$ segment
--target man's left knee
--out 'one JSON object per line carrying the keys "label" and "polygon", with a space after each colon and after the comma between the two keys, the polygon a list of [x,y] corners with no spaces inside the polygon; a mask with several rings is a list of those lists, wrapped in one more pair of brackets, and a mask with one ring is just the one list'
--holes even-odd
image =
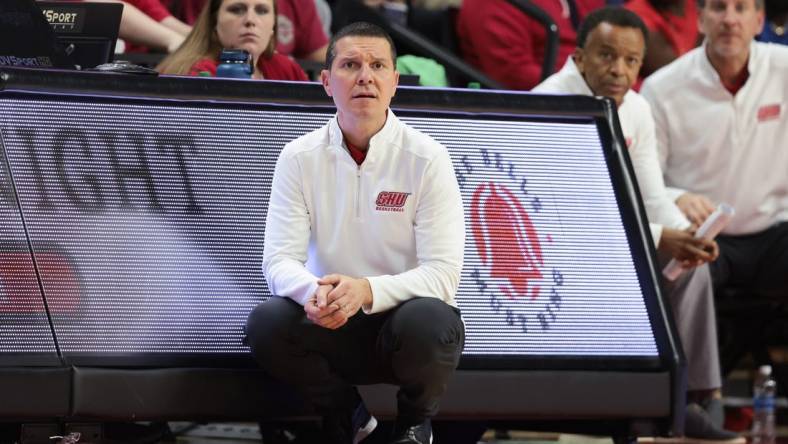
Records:
{"label": "man's left knee", "polygon": [[461,348],[464,343],[464,327],[458,310],[439,299],[433,298],[417,298],[404,303],[398,308],[392,319],[392,332],[399,342],[414,341],[426,345]]}

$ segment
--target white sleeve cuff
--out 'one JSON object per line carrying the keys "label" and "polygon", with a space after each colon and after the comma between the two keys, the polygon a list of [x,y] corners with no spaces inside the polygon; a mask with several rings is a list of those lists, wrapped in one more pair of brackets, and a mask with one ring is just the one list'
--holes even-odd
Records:
{"label": "white sleeve cuff", "polygon": [[654,243],[656,249],[659,245],[663,228],[663,226],[658,224],[650,223],[649,223],[652,239]]}
{"label": "white sleeve cuff", "polygon": [[668,196],[671,200],[671,201],[675,203],[679,197],[686,193],[687,191],[683,189],[670,187],[666,187],[666,191]]}

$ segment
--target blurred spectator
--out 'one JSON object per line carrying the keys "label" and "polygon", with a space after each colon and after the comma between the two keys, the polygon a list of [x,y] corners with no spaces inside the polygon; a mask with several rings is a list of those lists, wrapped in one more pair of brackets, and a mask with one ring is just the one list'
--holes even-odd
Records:
{"label": "blurred spectator", "polygon": [[[332,29],[337,30],[352,23],[362,21],[372,23],[385,29],[390,29],[390,25],[394,23],[403,26],[407,26],[412,31],[419,33],[428,38],[434,37],[425,31],[418,16],[426,12],[444,17],[443,11],[427,11],[421,8],[412,7],[407,0],[334,0],[333,5],[333,18]],[[396,32],[392,37],[397,45],[406,51],[413,50],[406,42],[399,41]],[[414,18],[418,18],[417,23],[413,22]],[[451,18],[447,16],[447,25]],[[453,34],[453,22],[452,22],[451,30]],[[435,26],[431,22],[428,26]]]}
{"label": "blurred spectator", "polygon": [[700,34],[698,28],[698,21],[696,0],[631,0],[625,4],[626,8],[636,13],[645,23],[649,31],[649,37],[646,44],[647,49],[641,72],[641,77],[646,77],[658,69],[697,46],[700,42]]}
{"label": "blurred spectator", "polygon": [[[330,9],[326,11],[324,0],[276,0],[278,13],[277,51],[281,54],[291,56],[295,58],[324,62],[328,39],[328,29],[330,29]],[[194,24],[207,1],[208,0],[153,0],[159,1],[183,21],[188,24]],[[140,1],[153,1],[151,0],[136,0]]]}
{"label": "blurred spectator", "polygon": [[408,21],[408,5],[405,0],[363,0],[363,4],[368,7],[379,10],[384,17],[391,22],[406,26]]}
{"label": "blurred spectator", "polygon": [[191,30],[191,26],[178,19],[162,4],[160,0],[123,0],[126,2],[133,5],[150,17],[164,26],[184,36],[188,35]]}
{"label": "blurred spectator", "polygon": [[[457,18],[457,35],[462,53],[467,62],[476,67],[494,79],[513,89],[529,90],[541,81],[542,64],[545,57],[546,33],[542,25],[505,0],[464,0]],[[576,38],[575,26],[584,15],[591,10],[604,5],[604,0],[530,0],[534,5],[542,9],[554,20],[558,27],[560,41],[555,69],[559,69],[574,49]]]}
{"label": "blurred spectator", "polygon": [[161,0],[162,4],[177,18],[189,25],[194,25],[206,2],[206,0]]}
{"label": "blurred spectator", "polygon": [[[186,34],[182,34],[156,21],[131,3],[125,1],[115,0],[90,0],[95,2],[120,3],[124,5],[119,32],[119,37],[126,42],[136,45],[141,45],[161,51],[172,52],[176,50],[184,40]],[[56,1],[75,1],[73,0],[53,0]]]}
{"label": "blurred spectator", "polygon": [[332,14],[331,7],[326,0],[314,0],[316,10],[322,26],[324,32],[327,36],[331,36],[331,31]]}
{"label": "blurred spectator", "polygon": [[675,282],[662,281],[662,289],[669,299],[687,361],[688,404],[686,411],[685,434],[692,438],[720,440],[733,439],[736,435],[722,429],[723,415],[720,389],[721,385],[713,290],[708,266],[704,262],[715,259],[717,247],[713,241],[694,238],[689,222],[667,193],[658,158],[655,128],[649,105],[643,97],[631,89],[636,79],[643,60],[648,33],[645,25],[636,14],[621,7],[606,7],[590,14],[580,27],[577,49],[561,70],[536,87],[534,91],[611,97],[616,103],[621,127],[649,221],[661,268],[672,258],[690,264],[689,269]]}
{"label": "blurred spectator", "polygon": [[167,27],[156,21],[133,5],[127,2],[111,0],[93,0],[95,1],[118,2],[124,4],[124,8],[119,31],[119,37],[126,42],[134,45],[143,46],[157,50],[170,53],[176,50],[184,40],[185,35],[172,29]]}
{"label": "blurred spectator", "polygon": [[[135,7],[150,18],[164,27],[173,31],[185,38],[191,30],[191,26],[174,17],[166,7],[161,2],[161,0],[122,0],[126,3]],[[151,49],[155,51],[162,49],[159,47],[140,44],[133,40],[123,39],[127,43],[123,52],[130,53],[147,52]],[[172,48],[166,52],[172,52]]]}
{"label": "blurred spectator", "polygon": [[587,15],[596,10],[608,5],[616,5],[616,0],[575,0],[569,3],[570,7],[574,4],[577,11],[577,16],[573,18],[573,24],[576,30],[582,21]]}
{"label": "blurred spectator", "polygon": [[788,111],[785,99],[788,93],[788,47],[752,41],[764,25],[764,0],[701,0],[699,4],[699,25],[706,38],[703,46],[691,51],[646,79],[641,93],[651,104],[656,126],[660,159],[668,191],[677,204],[693,223],[700,224],[712,213],[717,203],[726,202],[736,208],[736,213],[717,239],[720,249],[719,259],[710,265],[715,288],[735,287],[751,291],[773,293],[784,300],[788,293],[788,152]]}
{"label": "blurred spectator", "polygon": [[332,31],[335,33],[340,29],[352,23],[362,21],[372,23],[385,29],[386,23],[382,16],[376,12],[374,7],[369,7],[364,0],[333,0],[332,5]]}
{"label": "blurred spectator", "polygon": [[296,63],[288,57],[275,52],[277,19],[274,0],[211,0],[200,15],[192,31],[179,49],[163,61],[157,68],[163,74],[197,75],[205,71],[215,76],[219,60],[221,48],[244,49],[252,55],[255,68],[252,78],[276,80],[307,80],[306,75]]}
{"label": "blurred spectator", "polygon": [[757,38],[759,41],[777,43],[788,45],[788,0],[766,0],[765,6],[766,8],[766,21],[762,32]]}
{"label": "blurred spectator", "polygon": [[277,49],[279,53],[297,58],[316,61],[321,63],[325,61],[328,38],[316,9],[314,0],[277,0],[278,17],[278,29],[277,36],[278,44]]}

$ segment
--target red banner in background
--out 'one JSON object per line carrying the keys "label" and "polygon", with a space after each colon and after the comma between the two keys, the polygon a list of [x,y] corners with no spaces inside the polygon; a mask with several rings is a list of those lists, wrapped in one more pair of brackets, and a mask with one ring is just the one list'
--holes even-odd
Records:
{"label": "red banner in background", "polygon": [[[13,314],[36,313],[44,312],[44,305],[41,297],[41,293],[29,252],[0,252],[0,314]],[[37,263],[42,276],[44,288],[51,313],[61,313],[73,311],[79,303],[80,295],[80,287],[75,268],[65,255],[54,252],[36,253]]]}

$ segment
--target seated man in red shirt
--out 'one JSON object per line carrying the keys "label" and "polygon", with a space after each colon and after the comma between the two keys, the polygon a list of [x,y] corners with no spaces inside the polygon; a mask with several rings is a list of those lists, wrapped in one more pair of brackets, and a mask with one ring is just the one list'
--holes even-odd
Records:
{"label": "seated man in red shirt", "polygon": [[[179,47],[188,33],[190,28],[173,17],[164,9],[158,9],[156,5],[161,6],[158,0],[89,0],[95,2],[120,3],[124,5],[119,32],[119,37],[127,43],[139,47],[146,47],[165,52],[173,52]],[[79,0],[52,0],[56,1],[81,1]]]}
{"label": "seated man in red shirt", "polygon": [[165,7],[176,17],[180,20],[191,26],[195,23],[206,2],[205,0],[159,0],[162,4]]}
{"label": "seated man in red shirt", "polygon": [[314,0],[277,0],[278,17],[277,50],[281,54],[291,56],[297,59],[306,59],[323,63],[326,58],[326,51],[328,44],[328,39],[317,11]]}
{"label": "seated man in red shirt", "polygon": [[160,0],[124,0],[125,2],[134,6],[154,20],[167,28],[172,30],[185,37],[191,31],[191,27],[177,18],[162,4]]}
{"label": "seated man in red shirt", "polygon": [[[505,0],[464,0],[458,15],[456,28],[462,54],[466,61],[496,80],[513,89],[529,90],[540,82],[547,38],[546,33],[542,25]],[[588,12],[604,5],[604,0],[530,0],[534,5],[542,9],[554,20],[558,27],[560,42],[555,69],[560,69],[564,62],[574,49],[576,38],[575,24]]]}
{"label": "seated man in red shirt", "polygon": [[629,0],[624,7],[634,12],[642,19],[649,31],[649,35],[646,47],[647,49],[640,75],[645,77],[697,46],[700,42],[700,34],[698,28],[698,19],[697,8],[695,0]]}

